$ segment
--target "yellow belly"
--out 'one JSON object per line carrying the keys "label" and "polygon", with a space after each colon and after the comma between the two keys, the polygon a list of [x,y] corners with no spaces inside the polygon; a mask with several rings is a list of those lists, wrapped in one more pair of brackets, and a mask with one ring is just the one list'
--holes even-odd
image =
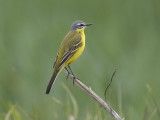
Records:
{"label": "yellow belly", "polygon": [[66,65],[70,64],[78,59],[81,55],[82,54],[85,47],[85,37],[84,33],[81,35],[82,39],[81,37],[82,41],[82,45],[75,53],[66,63]]}

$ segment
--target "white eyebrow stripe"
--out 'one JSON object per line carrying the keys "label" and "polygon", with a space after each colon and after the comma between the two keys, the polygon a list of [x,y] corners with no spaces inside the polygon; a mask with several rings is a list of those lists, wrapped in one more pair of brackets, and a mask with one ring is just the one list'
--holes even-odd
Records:
{"label": "white eyebrow stripe", "polygon": [[81,23],[77,23],[77,25],[81,25]]}

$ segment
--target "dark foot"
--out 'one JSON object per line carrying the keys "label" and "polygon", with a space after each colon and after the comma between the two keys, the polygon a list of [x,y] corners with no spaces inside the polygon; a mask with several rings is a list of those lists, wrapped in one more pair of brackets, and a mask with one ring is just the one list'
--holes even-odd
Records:
{"label": "dark foot", "polygon": [[73,85],[74,85],[76,77],[74,75],[73,78]]}
{"label": "dark foot", "polygon": [[73,77],[73,86],[75,82],[75,79],[79,79],[78,80],[80,79],[74,76]]}
{"label": "dark foot", "polygon": [[[73,73],[69,65],[68,66],[68,67],[70,71],[70,72],[67,70],[69,74],[67,75],[71,74],[73,77],[73,86],[76,78],[77,79],[78,79]],[[65,69],[67,69],[66,66]]]}
{"label": "dark foot", "polygon": [[69,75],[70,74],[71,74],[65,66],[65,68],[68,73],[67,74],[66,81],[68,79]]}

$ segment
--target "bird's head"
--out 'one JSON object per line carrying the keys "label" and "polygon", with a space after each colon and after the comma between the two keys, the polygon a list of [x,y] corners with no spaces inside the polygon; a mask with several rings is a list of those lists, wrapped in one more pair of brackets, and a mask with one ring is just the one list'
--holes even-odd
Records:
{"label": "bird's head", "polygon": [[89,24],[82,21],[76,21],[71,25],[70,30],[76,30],[86,28],[84,27],[89,26],[93,24]]}

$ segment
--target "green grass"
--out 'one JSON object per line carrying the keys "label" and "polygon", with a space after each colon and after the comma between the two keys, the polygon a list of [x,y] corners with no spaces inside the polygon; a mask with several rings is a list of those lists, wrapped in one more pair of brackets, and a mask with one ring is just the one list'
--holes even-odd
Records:
{"label": "green grass", "polygon": [[[72,93],[66,85],[62,84],[62,88],[66,91],[65,95],[66,93],[65,103],[61,103],[63,102],[54,97],[51,99],[53,100],[52,102],[58,105],[60,109],[64,112],[60,113],[59,114],[56,110],[53,114],[53,119],[56,120],[62,119],[62,117],[63,116],[64,117],[63,119],[70,120],[82,119],[85,120],[110,120],[112,118],[107,111],[105,111],[102,107],[97,104],[99,103],[93,102],[92,105],[94,110],[92,112],[92,110],[88,108],[84,116],[82,117],[79,116],[79,106],[77,102]],[[0,114],[0,118],[4,120],[25,120],[23,119],[32,120],[39,120],[38,110],[33,104],[32,107],[32,114],[27,113],[22,107],[9,101],[9,102],[3,99],[1,99],[0,102],[1,107],[6,111],[1,112]],[[152,93],[152,91],[149,85],[146,85],[146,87],[148,91],[145,98],[145,107],[143,115],[143,120],[152,120],[159,119],[160,117],[160,109],[158,105],[158,101],[156,100],[155,99]],[[135,114],[135,109],[132,107],[130,107],[129,110],[129,116],[128,114],[129,119],[136,119]],[[119,111],[119,114],[122,116],[120,117],[124,117],[123,112],[125,111],[121,110],[123,111]],[[119,101],[121,100],[119,99],[118,99]],[[118,104],[123,104],[121,103],[120,103]]]}

